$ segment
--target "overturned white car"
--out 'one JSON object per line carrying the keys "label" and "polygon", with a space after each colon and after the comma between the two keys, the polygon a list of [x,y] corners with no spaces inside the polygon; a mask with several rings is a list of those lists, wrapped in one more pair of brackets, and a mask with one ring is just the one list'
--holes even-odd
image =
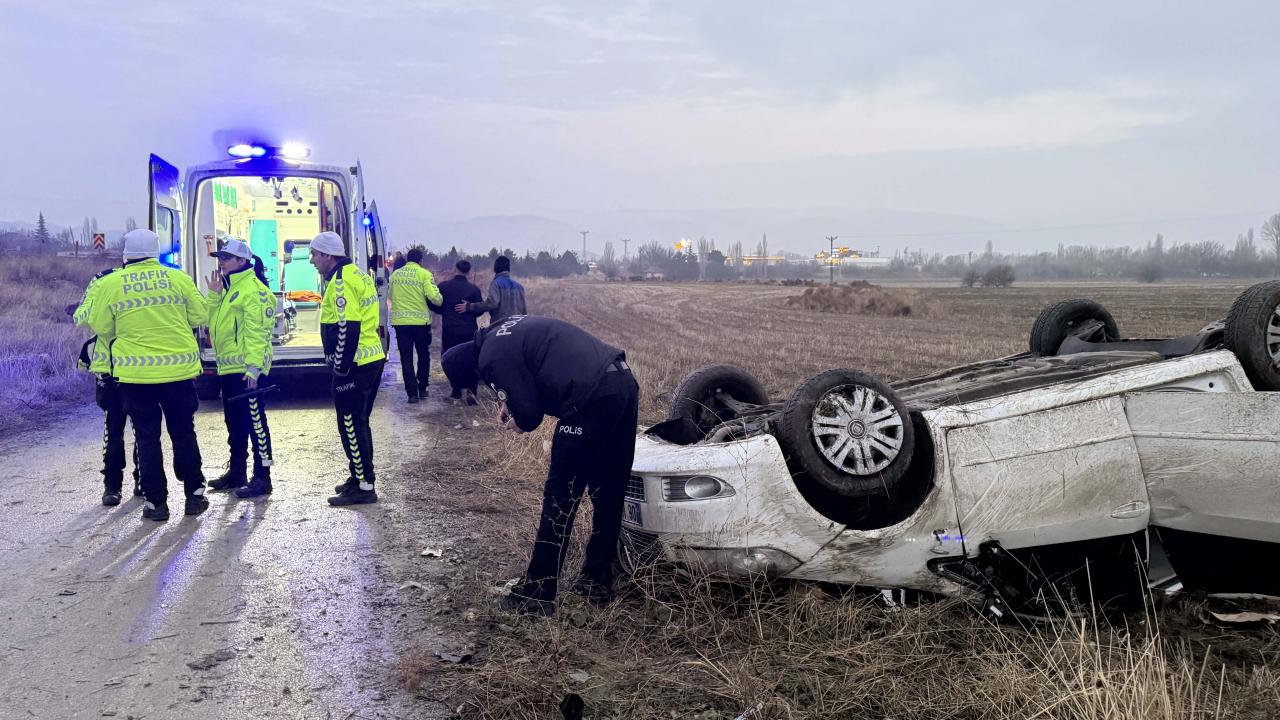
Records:
{"label": "overturned white car", "polygon": [[689,375],[674,394],[669,419],[638,436],[620,549],[624,565],[655,556],[731,574],[758,574],[956,595],[976,592],[992,611],[1036,612],[1045,596],[1106,600],[1142,590],[1152,544],[1158,541],[1184,586],[1207,591],[1280,594],[1280,577],[1268,570],[1280,553],[1280,392],[1280,355],[1280,281],[1253,285],[1236,300],[1227,318],[1183,338],[1121,340],[1111,314],[1088,299],[1060,302],[1043,311],[1031,331],[1030,352],[891,383],[857,370],[829,370],[806,381],[784,403],[770,403],[760,384],[740,369],[718,364]]}

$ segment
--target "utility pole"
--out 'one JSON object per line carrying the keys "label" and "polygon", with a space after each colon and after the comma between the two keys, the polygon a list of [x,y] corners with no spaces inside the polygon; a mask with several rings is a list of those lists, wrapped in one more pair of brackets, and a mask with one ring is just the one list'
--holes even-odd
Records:
{"label": "utility pole", "polygon": [[621,241],[624,243],[624,264],[627,260],[628,256],[628,245],[630,241],[630,238],[625,238]]}
{"label": "utility pole", "polygon": [[587,245],[587,237],[590,231],[579,231],[583,238],[583,246],[581,262],[585,265],[587,261],[586,257]]}
{"label": "utility pole", "polygon": [[830,276],[829,285],[834,286],[834,267],[835,263],[834,252],[834,242],[839,236],[827,236],[829,243],[829,256]]}

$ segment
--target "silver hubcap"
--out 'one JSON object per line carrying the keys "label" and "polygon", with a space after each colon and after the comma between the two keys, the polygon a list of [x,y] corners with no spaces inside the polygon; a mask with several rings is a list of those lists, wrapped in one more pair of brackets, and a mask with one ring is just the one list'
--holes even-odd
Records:
{"label": "silver hubcap", "polygon": [[1268,320],[1268,324],[1266,330],[1266,346],[1274,367],[1280,367],[1280,306],[1274,309]]}
{"label": "silver hubcap", "polygon": [[850,385],[832,389],[819,399],[812,414],[812,433],[818,448],[827,461],[843,472],[862,476],[874,474],[884,469],[898,456],[903,440],[903,421],[893,404],[878,392],[862,386]]}

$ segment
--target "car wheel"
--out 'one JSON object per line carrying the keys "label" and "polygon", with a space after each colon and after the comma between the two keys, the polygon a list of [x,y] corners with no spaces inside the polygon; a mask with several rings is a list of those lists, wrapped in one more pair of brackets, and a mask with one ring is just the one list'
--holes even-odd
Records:
{"label": "car wheel", "polygon": [[732,365],[709,365],[692,372],[683,379],[674,392],[668,412],[668,419],[686,418],[694,423],[704,435],[719,424],[737,418],[737,411],[724,402],[726,397],[738,402],[755,405],[769,404],[768,396],[761,383],[745,370]]}
{"label": "car wheel", "polygon": [[1225,321],[1224,336],[1224,345],[1236,355],[1255,389],[1263,391],[1280,390],[1280,372],[1276,366],[1280,361],[1280,281],[1269,281],[1253,285],[1244,291],[1233,303]]}
{"label": "car wheel", "polygon": [[778,424],[777,435],[796,483],[813,483],[842,497],[863,499],[883,495],[891,496],[910,466],[914,448],[914,431],[906,407],[886,382],[866,373],[845,368],[822,373],[801,384],[784,405]]}
{"label": "car wheel", "polygon": [[1055,355],[1065,339],[1084,322],[1095,320],[1103,324],[1106,341],[1118,340],[1120,336],[1116,322],[1110,313],[1101,305],[1093,301],[1085,299],[1072,299],[1058,302],[1045,308],[1038,316],[1030,333],[1029,348],[1032,353],[1044,356]]}

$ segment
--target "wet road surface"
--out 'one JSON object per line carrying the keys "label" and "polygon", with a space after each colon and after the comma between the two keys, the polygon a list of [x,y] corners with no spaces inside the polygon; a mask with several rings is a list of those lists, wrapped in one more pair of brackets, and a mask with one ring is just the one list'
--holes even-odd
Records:
{"label": "wet road surface", "polygon": [[[449,715],[443,704],[410,696],[398,679],[409,640],[421,645],[444,631],[403,604],[396,589],[423,538],[413,536],[434,523],[405,508],[403,477],[434,449],[434,415],[447,411],[440,398],[409,407],[396,381],[399,367],[388,364],[373,421],[379,504],[331,509],[324,500],[347,475],[330,400],[272,396],[269,413],[276,463],[270,499],[241,500],[225,493],[210,493],[211,509],[194,519],[182,515],[182,488],[169,470],[171,520],[163,524],[140,519],[142,499],[129,497],[115,509],[100,506],[101,415],[95,407],[76,408],[55,424],[0,440],[4,472],[0,487],[0,718],[429,718]],[[196,424],[208,481],[224,470],[227,451],[220,402],[203,402]]]}

